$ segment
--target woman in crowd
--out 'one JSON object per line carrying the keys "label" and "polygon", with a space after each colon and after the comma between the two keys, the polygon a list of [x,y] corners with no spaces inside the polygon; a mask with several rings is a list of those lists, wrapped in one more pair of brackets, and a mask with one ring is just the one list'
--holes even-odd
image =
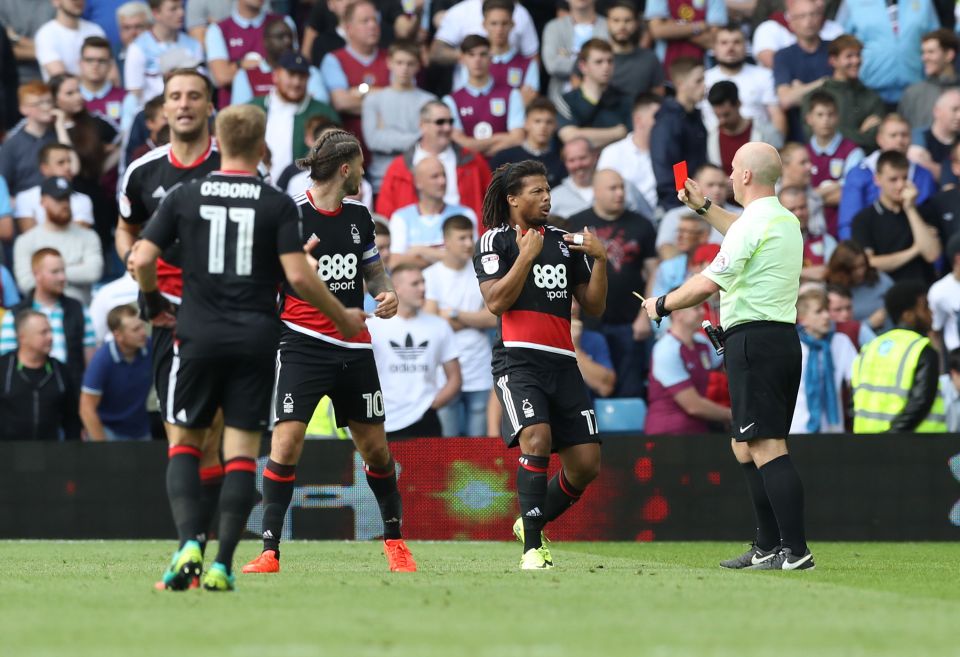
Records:
{"label": "woman in crowd", "polygon": [[859,244],[851,240],[847,240],[838,244],[829,261],[825,282],[829,285],[837,285],[848,288],[852,294],[853,315],[855,320],[868,323],[875,332],[885,328],[888,322],[884,305],[884,295],[893,284],[892,279],[885,273],[869,265],[868,256]]}

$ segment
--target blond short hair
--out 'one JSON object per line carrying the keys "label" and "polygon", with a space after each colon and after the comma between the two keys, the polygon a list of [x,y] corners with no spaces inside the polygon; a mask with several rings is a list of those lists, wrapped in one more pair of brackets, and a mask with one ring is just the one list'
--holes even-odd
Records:
{"label": "blond short hair", "polygon": [[230,106],[224,109],[217,115],[215,124],[218,144],[220,150],[225,157],[259,158],[261,149],[265,139],[266,115],[264,111],[256,106],[243,104]]}

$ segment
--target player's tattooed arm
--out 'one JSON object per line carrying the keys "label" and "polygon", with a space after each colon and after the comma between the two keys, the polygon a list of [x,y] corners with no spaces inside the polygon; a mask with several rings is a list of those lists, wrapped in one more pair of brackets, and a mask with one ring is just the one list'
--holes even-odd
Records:
{"label": "player's tattooed arm", "polygon": [[378,303],[374,312],[375,316],[384,319],[389,319],[396,314],[398,303],[392,283],[384,268],[382,260],[378,259],[363,267],[364,280],[371,295]]}

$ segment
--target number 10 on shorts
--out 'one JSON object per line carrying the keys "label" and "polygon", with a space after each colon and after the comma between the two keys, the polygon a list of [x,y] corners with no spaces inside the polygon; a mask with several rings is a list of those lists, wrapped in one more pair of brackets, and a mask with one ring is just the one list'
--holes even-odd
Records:
{"label": "number 10 on shorts", "polygon": [[379,390],[374,393],[365,393],[362,396],[366,404],[366,417],[384,417],[384,404],[382,394]]}
{"label": "number 10 on shorts", "polygon": [[594,409],[587,410],[581,411],[581,415],[584,416],[587,422],[588,430],[589,435],[596,435],[599,431]]}

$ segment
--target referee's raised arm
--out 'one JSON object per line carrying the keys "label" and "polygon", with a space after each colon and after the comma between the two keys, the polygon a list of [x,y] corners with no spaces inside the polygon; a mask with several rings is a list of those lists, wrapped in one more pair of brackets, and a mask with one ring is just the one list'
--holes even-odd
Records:
{"label": "referee's raised arm", "polygon": [[719,253],[709,267],[666,296],[644,301],[643,306],[654,321],[674,310],[699,304],[719,289],[721,299],[721,321],[725,329],[725,362],[728,376],[733,419],[732,448],[746,475],[758,525],[754,546],[744,554],[720,563],[723,567],[789,570],[814,568],[814,561],[805,541],[803,486],[788,454],[786,440],[796,403],[801,371],[801,349],[796,327],[796,307],[802,263],[803,243],[798,219],[779,203],[774,190],[782,169],[778,153],[771,145],[751,141],[736,152],[731,177],[735,200],[745,208],[739,218],[710,204],[691,180],[677,197],[725,234]]}

